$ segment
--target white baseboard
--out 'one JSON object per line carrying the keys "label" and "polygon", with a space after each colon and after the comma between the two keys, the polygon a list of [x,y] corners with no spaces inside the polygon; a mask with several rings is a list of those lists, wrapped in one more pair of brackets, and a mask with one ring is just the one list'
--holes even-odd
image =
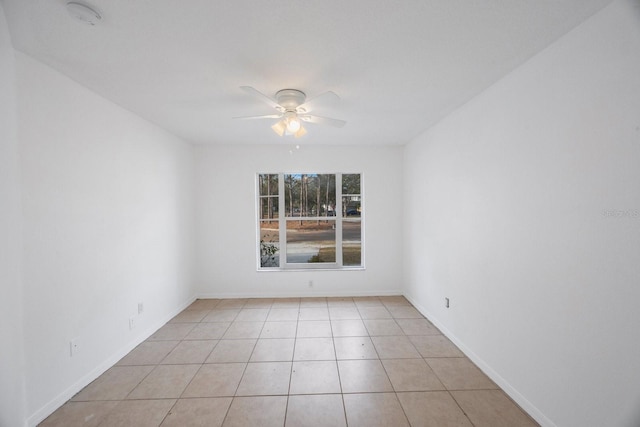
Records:
{"label": "white baseboard", "polygon": [[224,292],[220,293],[199,293],[197,296],[198,299],[219,299],[242,298],[287,298],[328,297],[354,297],[377,296],[398,296],[403,294],[400,290],[386,290],[373,292],[369,291],[353,292],[330,292],[326,293],[300,292],[272,293],[274,292],[256,293],[228,293]]}
{"label": "white baseboard", "polygon": [[143,332],[122,348],[106,359],[95,368],[82,377],[77,381],[27,418],[27,426],[34,427],[45,419],[85,387],[118,362],[123,357],[154,333],[161,327],[195,301],[196,297],[194,296],[152,325],[146,328]]}
{"label": "white baseboard", "polygon": [[481,358],[470,349],[449,330],[433,315],[408,295],[404,295],[407,300],[423,315],[431,322],[448,338],[493,381],[512,399],[535,420],[543,427],[558,427],[550,420],[535,406],[530,402]]}

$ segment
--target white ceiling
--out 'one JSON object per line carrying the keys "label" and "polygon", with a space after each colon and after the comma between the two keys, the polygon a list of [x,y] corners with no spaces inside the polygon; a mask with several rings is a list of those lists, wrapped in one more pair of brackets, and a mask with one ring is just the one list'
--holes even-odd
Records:
{"label": "white ceiling", "polygon": [[227,0],[86,0],[104,16],[101,23],[94,28],[71,19],[65,8],[66,0],[2,0],[14,47],[40,60],[101,95],[189,141],[202,144],[293,143],[272,133],[269,120],[243,121],[231,119],[235,116],[271,114],[270,107],[244,94],[238,87],[247,84],[271,96],[281,88],[297,88],[313,96],[331,89],[341,97],[341,102],[316,108],[314,114],[347,120],[343,129],[307,125],[309,133],[295,142],[302,144],[403,145],[613,0]]}

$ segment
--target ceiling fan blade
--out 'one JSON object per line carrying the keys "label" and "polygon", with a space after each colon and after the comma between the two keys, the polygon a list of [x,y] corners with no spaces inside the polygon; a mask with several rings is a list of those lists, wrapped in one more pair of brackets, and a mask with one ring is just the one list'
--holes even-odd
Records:
{"label": "ceiling fan blade", "polygon": [[278,119],[282,117],[282,114],[273,114],[271,115],[250,116],[245,116],[233,117],[233,119],[240,119],[244,120],[257,119]]}
{"label": "ceiling fan blade", "polygon": [[299,115],[298,117],[303,121],[316,124],[327,125],[340,128],[346,124],[346,121],[341,120],[337,119],[329,118],[313,115],[307,115]]}
{"label": "ceiling fan blade", "polygon": [[250,86],[241,86],[240,89],[244,91],[244,92],[261,100],[271,107],[281,111],[282,107],[274,100],[261,92]]}
{"label": "ceiling fan blade", "polygon": [[340,100],[340,98],[337,94],[332,91],[327,91],[312,98],[308,100],[303,104],[298,107],[303,109],[307,111],[312,111],[313,105],[319,102],[334,102]]}

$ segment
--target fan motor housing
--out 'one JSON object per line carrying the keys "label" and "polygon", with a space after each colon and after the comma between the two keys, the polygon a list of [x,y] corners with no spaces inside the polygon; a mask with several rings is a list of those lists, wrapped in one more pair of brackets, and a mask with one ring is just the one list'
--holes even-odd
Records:
{"label": "fan motor housing", "polygon": [[306,98],[306,94],[301,91],[294,89],[284,89],[277,92],[275,96],[278,104],[287,110],[294,110],[299,106],[303,104]]}

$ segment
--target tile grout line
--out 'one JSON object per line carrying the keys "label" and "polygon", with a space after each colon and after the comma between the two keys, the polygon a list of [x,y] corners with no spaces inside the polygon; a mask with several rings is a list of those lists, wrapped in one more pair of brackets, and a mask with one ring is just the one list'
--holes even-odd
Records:
{"label": "tile grout line", "polygon": [[[233,393],[231,397],[231,401],[225,413],[222,424],[223,426],[228,416],[232,406],[237,396],[237,392],[239,387],[246,372],[248,365],[249,361],[257,343],[257,338],[254,345],[245,365],[242,373]],[[231,327],[231,324],[235,321],[235,317],[230,323],[226,331]],[[221,339],[221,341],[224,337],[224,332]],[[225,362],[228,363],[233,363],[231,362]],[[264,329],[264,323],[263,326]],[[237,319],[237,314],[236,317]]]}
{"label": "tile grout line", "polygon": [[[379,355],[378,351],[370,337],[369,338],[371,341],[379,361],[391,386],[395,397],[404,415],[408,425],[410,426],[409,419],[403,406],[397,394],[398,393],[396,389],[382,360]],[[397,324],[394,317],[393,321]],[[392,317],[393,316],[390,311],[389,313]],[[358,308],[358,312],[362,315]],[[388,311],[388,310],[385,306],[385,310]],[[402,330],[399,324],[398,326]],[[366,329],[366,323],[365,326]]]}
{"label": "tile grout line", "polygon": [[293,350],[291,356],[291,362],[289,378],[289,382],[287,392],[285,408],[285,413],[283,423],[283,427],[286,426],[287,415],[289,406],[289,402],[291,390],[291,385],[293,374],[293,366],[295,354],[295,351],[297,343],[297,335],[300,313],[300,305],[298,305],[298,314],[296,320],[296,326],[294,334],[294,343]]}
{"label": "tile grout line", "polygon": [[[180,395],[176,400],[163,419],[160,424],[161,426],[167,418],[178,403],[190,385],[201,370],[205,363],[208,358],[217,346],[219,342],[218,339],[216,343],[212,348],[204,359],[202,363],[194,375],[189,382],[185,387]],[[197,326],[196,324],[185,336],[176,346],[176,348],[183,342],[188,341],[185,339]],[[208,315],[204,315],[197,324],[203,324],[202,320]],[[165,358],[169,356],[175,349],[175,347]],[[213,310],[209,310],[209,314],[210,312]]]}
{"label": "tile grout line", "polygon": [[335,360],[340,389],[340,396],[343,406],[343,413],[345,421],[345,426],[348,427],[348,421],[346,411],[346,405],[344,399],[344,391],[342,385],[342,380],[339,367],[337,355],[337,351],[335,341],[335,337],[333,329],[333,324],[331,320],[330,311],[329,314],[329,324],[331,332],[332,343],[334,348],[334,353],[336,360]]}
{"label": "tile grout line", "polygon": [[[132,389],[127,395],[127,397],[141,384],[144,379],[148,377],[157,367],[161,365],[164,360],[183,342],[185,341],[185,337],[196,327],[194,325],[189,331],[182,339],[178,340],[178,342],[156,366],[134,387]],[[181,392],[179,397],[175,399],[174,403],[171,406],[165,415],[160,423],[160,426],[170,414],[172,409],[176,406],[180,399],[180,398],[191,383],[204,364],[204,361],[189,382]],[[193,323],[201,323],[201,321]],[[101,424],[105,421],[103,420],[100,424]],[[167,324],[171,323],[170,320]]]}

